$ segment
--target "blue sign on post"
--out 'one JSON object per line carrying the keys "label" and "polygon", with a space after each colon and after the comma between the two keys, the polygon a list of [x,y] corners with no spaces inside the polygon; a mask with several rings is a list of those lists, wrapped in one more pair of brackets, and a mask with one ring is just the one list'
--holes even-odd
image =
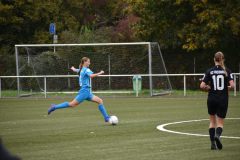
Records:
{"label": "blue sign on post", "polygon": [[50,34],[55,34],[56,32],[56,30],[55,23],[50,23],[49,30]]}

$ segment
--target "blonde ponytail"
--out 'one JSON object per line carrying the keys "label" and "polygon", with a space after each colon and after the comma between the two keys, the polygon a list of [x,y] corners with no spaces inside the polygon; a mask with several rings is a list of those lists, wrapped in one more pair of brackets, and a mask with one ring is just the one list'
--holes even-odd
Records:
{"label": "blonde ponytail", "polygon": [[81,60],[79,67],[80,71],[79,69],[79,75],[81,71],[84,63],[85,62],[90,59],[87,57],[83,57]]}
{"label": "blonde ponytail", "polygon": [[219,52],[216,53],[214,57],[214,61],[219,63],[220,65],[223,69],[225,73],[226,77],[228,76],[224,62],[224,54],[223,53],[219,51]]}

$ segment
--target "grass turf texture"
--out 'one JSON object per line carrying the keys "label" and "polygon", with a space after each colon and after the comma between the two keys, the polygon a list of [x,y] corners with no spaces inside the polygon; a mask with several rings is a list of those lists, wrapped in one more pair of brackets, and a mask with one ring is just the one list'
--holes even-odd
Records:
{"label": "grass turf texture", "polygon": [[[164,159],[169,160],[176,159],[180,160],[195,159],[222,159],[227,160],[238,159],[240,156],[240,139],[222,139],[224,147],[222,151],[211,151],[209,137],[200,137],[181,135],[157,131],[156,126],[160,124],[171,122],[187,120],[208,118],[206,106],[206,98],[108,98],[104,98],[105,106],[110,113],[118,116],[120,121],[119,125],[113,126],[104,123],[95,103],[86,102],[73,109],[64,109],[55,111],[52,115],[47,116],[47,110],[51,103],[59,103],[64,100],[56,100],[42,99],[38,100],[20,99],[4,99],[0,100],[0,136],[2,137],[4,144],[10,152],[22,157],[23,160],[43,160],[47,159],[54,160],[82,159],[83,160],[121,160],[125,159],[138,160],[155,160]],[[177,131],[182,131],[186,132],[208,134],[208,121],[202,121],[168,126],[165,128]],[[240,136],[240,120],[226,120],[223,135],[230,136]],[[235,98],[230,97],[228,116],[232,118],[240,117],[239,97]]]}

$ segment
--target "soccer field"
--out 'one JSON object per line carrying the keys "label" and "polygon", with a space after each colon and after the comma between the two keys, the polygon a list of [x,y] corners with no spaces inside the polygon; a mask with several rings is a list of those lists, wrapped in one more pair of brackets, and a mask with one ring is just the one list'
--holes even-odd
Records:
{"label": "soccer field", "polygon": [[[104,122],[98,109],[95,103],[86,102],[73,109],[67,109],[57,110],[47,117],[47,110],[51,103],[58,103],[71,99],[57,99],[53,100],[47,99],[34,100],[24,99],[4,99],[0,100],[0,134],[4,144],[10,152],[19,156],[24,160],[76,160],[96,160],[166,160],[197,160],[216,159],[233,160],[240,159],[240,139],[222,138],[223,145],[223,150],[219,151],[211,151],[209,137],[203,137],[183,135],[165,132],[157,130],[156,127],[161,124],[180,121],[204,119],[208,118],[206,103],[206,98],[166,98],[162,97],[158,98],[104,98],[105,105],[109,113],[119,116],[120,123],[116,126],[112,126]],[[166,128],[175,131],[200,134],[208,134],[208,121],[201,121],[197,122],[183,123],[166,126]],[[240,119],[226,119],[223,135],[225,136],[240,137]],[[240,97],[235,98],[231,97],[229,103],[228,118],[240,118]]]}

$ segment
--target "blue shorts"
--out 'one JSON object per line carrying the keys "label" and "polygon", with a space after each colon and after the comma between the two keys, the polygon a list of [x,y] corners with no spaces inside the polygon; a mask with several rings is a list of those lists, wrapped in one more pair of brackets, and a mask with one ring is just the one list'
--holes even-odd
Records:
{"label": "blue shorts", "polygon": [[84,88],[80,89],[78,94],[75,98],[79,103],[83,102],[85,100],[91,101],[93,97],[94,96],[90,90],[90,88]]}

